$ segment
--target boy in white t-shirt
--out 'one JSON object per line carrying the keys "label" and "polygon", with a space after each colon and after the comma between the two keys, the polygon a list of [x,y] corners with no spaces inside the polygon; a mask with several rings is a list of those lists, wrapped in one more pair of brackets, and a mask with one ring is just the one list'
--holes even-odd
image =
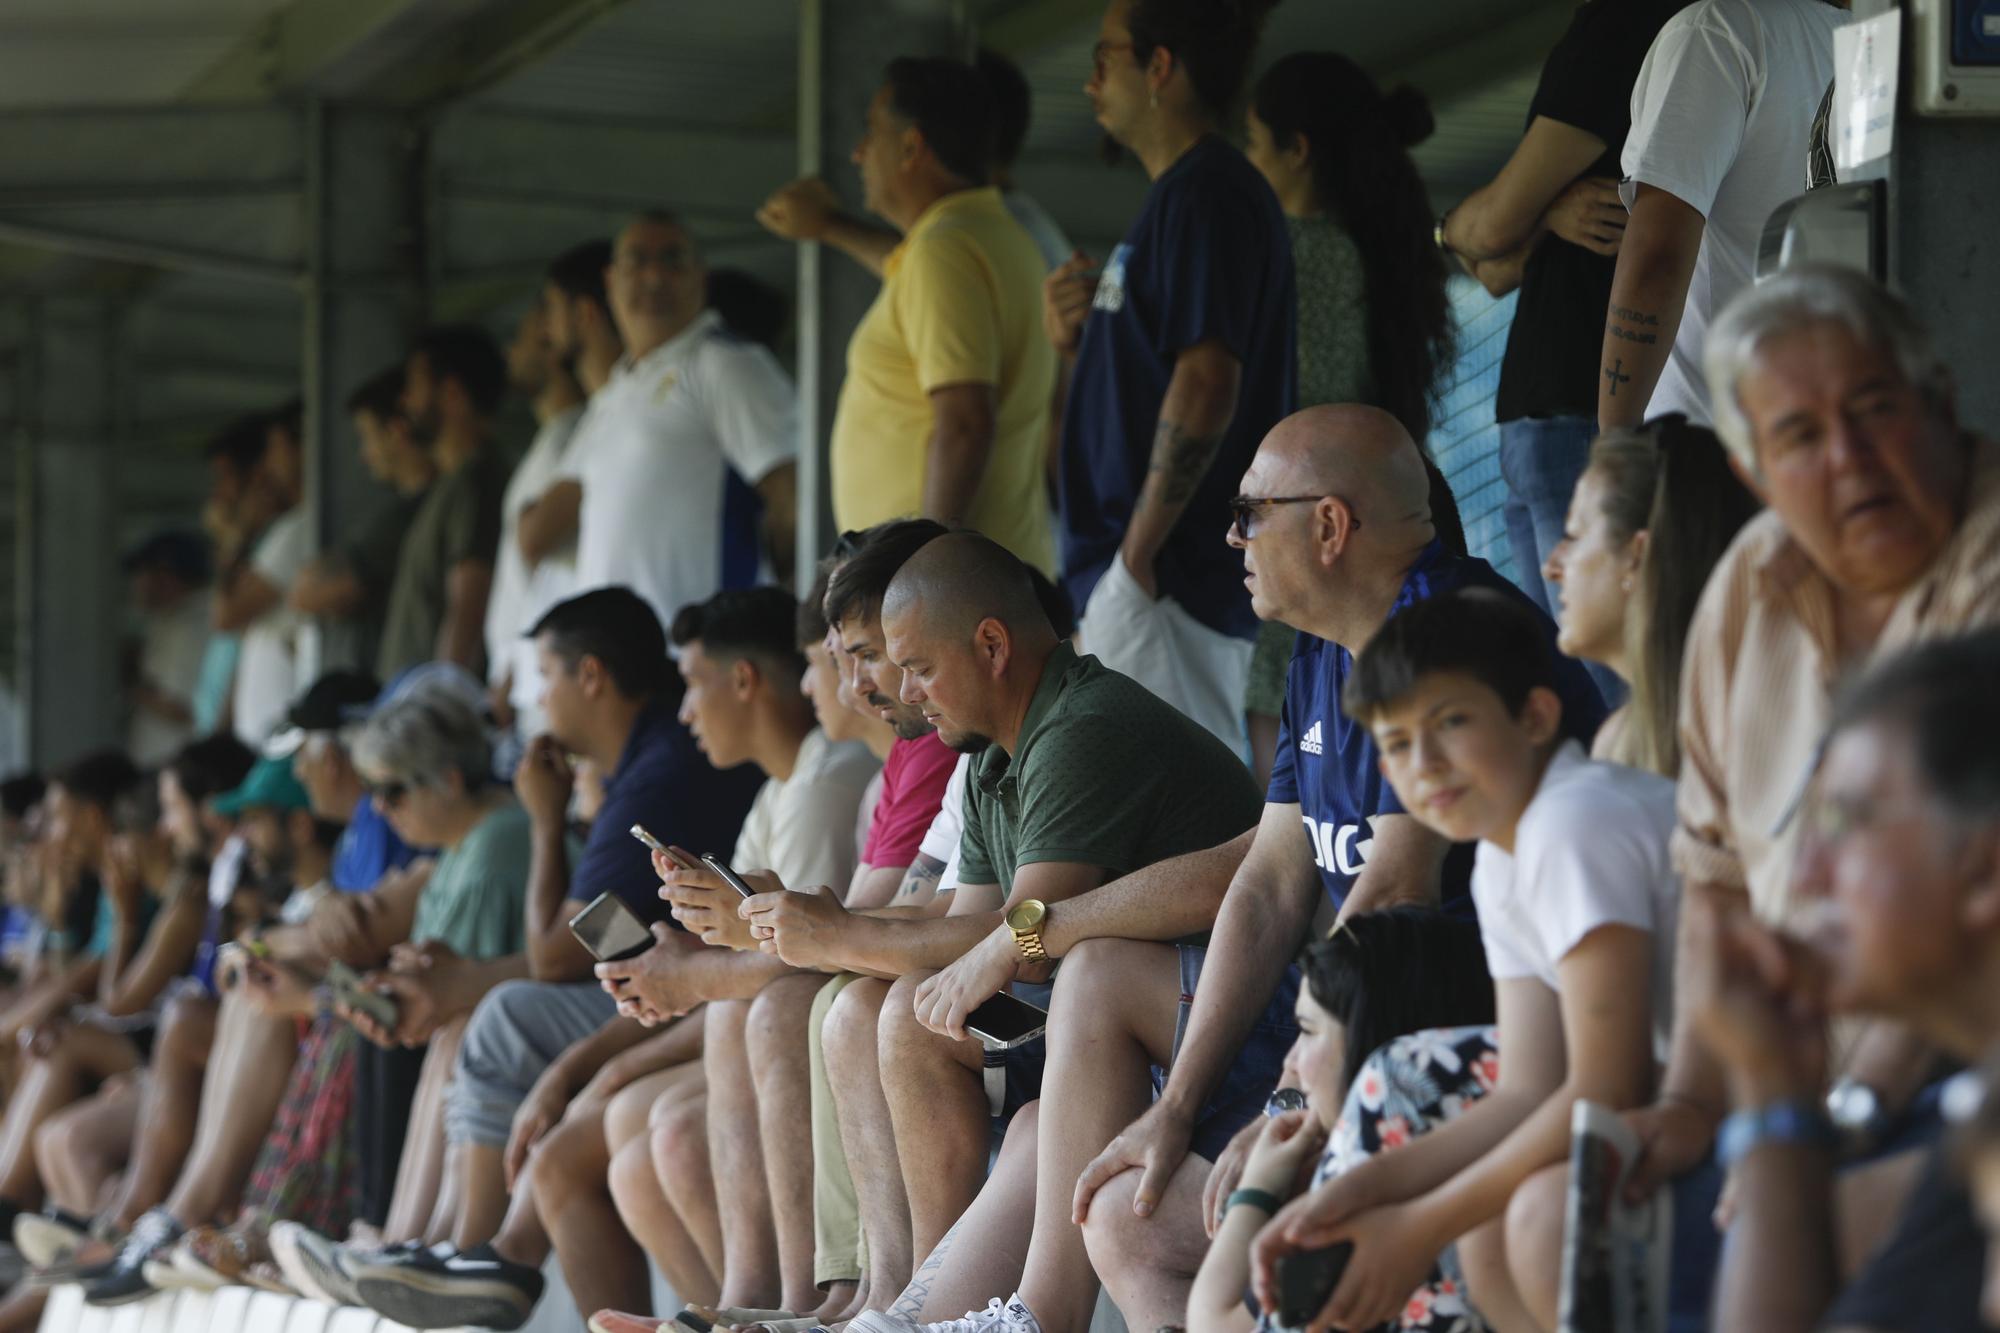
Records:
{"label": "boy in white t-shirt", "polygon": [[1454,842],[1478,841],[1472,888],[1498,1005],[1499,1082],[1490,1094],[1405,1147],[1375,1157],[1290,1204],[1259,1234],[1255,1254],[1263,1287],[1278,1255],[1351,1241],[1356,1249],[1323,1317],[1337,1327],[1370,1328],[1398,1316],[1444,1249],[1456,1243],[1473,1304],[1497,1327],[1555,1326],[1553,1274],[1523,1273],[1510,1259],[1509,1228],[1543,1220],[1509,1203],[1531,1178],[1567,1159],[1572,1104],[1581,1097],[1620,1110],[1645,1103],[1664,1052],[1678,888],[1666,853],[1674,818],[1673,785],[1655,775],[1591,760],[1563,737],[1553,662],[1531,616],[1514,602],[1481,589],[1432,597],[1395,615],[1360,656],[1343,692],[1343,710],[1371,727],[1387,777],[1410,814]]}

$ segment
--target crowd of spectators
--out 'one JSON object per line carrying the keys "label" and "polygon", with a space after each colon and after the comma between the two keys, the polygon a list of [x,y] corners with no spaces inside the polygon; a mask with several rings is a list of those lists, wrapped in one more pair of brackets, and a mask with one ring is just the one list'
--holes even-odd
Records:
{"label": "crowd of spectators", "polygon": [[[1949,362],[1905,302],[1862,273],[1810,265],[1751,283],[1758,228],[1804,176],[1840,8],[1819,0],[1586,0],[1546,63],[1519,147],[1496,177],[1438,219],[1408,150],[1432,129],[1425,100],[1330,52],[1286,54],[1248,85],[1268,0],[1110,0],[1084,92],[1151,188],[1116,250],[1084,255],[1014,181],[1030,90],[999,55],[891,60],[854,149],[861,210],[820,179],[780,186],[757,215],[779,237],[834,246],[882,280],[851,340],[829,450],[838,539],[794,590],[798,404],[756,284],[708,270],[690,228],[663,209],[556,256],[508,348],[469,324],[429,328],[345,401],[377,507],[312,548],[299,409],[243,420],[215,438],[203,536],[163,532],[125,560],[146,630],[130,693],[130,744],[0,784],[5,870],[0,1330],[31,1328],[53,1282],[105,1305],[238,1283],[376,1310],[410,1327],[521,1327],[554,1265],[596,1333],[1084,1333],[1104,1292],[1135,1329],[1557,1330],[1589,1218],[1570,1204],[1572,1127],[1584,1102],[1622,1120],[1639,1147],[1623,1203],[1672,1196],[1649,1295],[1675,1330],[1970,1329],[1981,1325],[1982,1222],[2000,1218],[2000,1097],[1978,1076],[2000,1014],[2000,456],[1956,414]],[[1473,550],[1424,440],[1455,343],[1446,284],[1457,270],[1519,300],[1498,391],[1512,581]],[[655,1270],[684,1304],[649,1314]]]}

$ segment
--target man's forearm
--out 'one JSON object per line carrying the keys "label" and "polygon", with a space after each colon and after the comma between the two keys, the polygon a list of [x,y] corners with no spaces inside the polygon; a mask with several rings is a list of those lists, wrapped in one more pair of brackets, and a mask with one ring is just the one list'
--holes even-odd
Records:
{"label": "man's forearm", "polygon": [[539,978],[552,977],[555,972],[569,969],[574,961],[568,950],[560,949],[561,939],[555,932],[563,928],[562,907],[568,899],[570,879],[565,831],[559,819],[551,821],[538,816],[533,819],[527,912],[528,935],[527,948],[533,973]]}
{"label": "man's forearm", "polygon": [[1313,896],[1276,891],[1276,887],[1257,884],[1240,873],[1218,915],[1181,1049],[1176,1055],[1162,1099],[1187,1118],[1197,1116],[1274,995],[1286,967],[1300,948],[1314,915]]}
{"label": "man's forearm", "polygon": [[1253,827],[1229,842],[1145,867],[1060,904],[1051,910],[1043,934],[1044,946],[1051,956],[1062,957],[1084,940],[1106,937],[1148,941],[1171,941],[1213,929],[1230,885],[1248,853],[1257,831]]}
{"label": "man's forearm", "polygon": [[885,978],[899,977],[912,972],[945,968],[952,964],[1003,924],[1003,913],[997,911],[954,916],[919,918],[852,917],[834,962],[842,969]]}
{"label": "man's forearm", "polygon": [[446,609],[439,630],[435,651],[438,660],[453,662],[470,669],[478,664],[484,645],[484,618],[492,573],[487,566],[468,564],[454,569],[449,577]]}
{"label": "man's forearm", "polygon": [[1755,1148],[1732,1169],[1737,1212],[1723,1254],[1715,1328],[1718,1333],[1805,1333],[1818,1327],[1837,1289],[1832,1156],[1828,1148],[1774,1143]]}
{"label": "man's forearm", "polygon": [[1177,367],[1161,407],[1148,468],[1122,547],[1130,564],[1136,568],[1150,567],[1213,464],[1236,408],[1240,375],[1222,375],[1195,369],[1184,359]]}
{"label": "man's forearm", "polygon": [[1885,1018],[1870,1023],[1848,1053],[1840,1074],[1869,1086],[1881,1099],[1885,1110],[1897,1113],[1907,1106],[1928,1080],[1937,1063],[1937,1048],[1919,1038],[1908,1027]]}
{"label": "man's forearm", "polygon": [[994,425],[990,415],[983,425],[960,417],[939,413],[927,447],[921,504],[923,516],[950,527],[962,526],[967,521],[988,465],[994,441]]}
{"label": "man's forearm", "polygon": [[829,218],[821,240],[850,257],[878,278],[883,277],[887,257],[901,241],[897,233],[843,213],[837,213]]}
{"label": "man's forearm", "polygon": [[796,971],[779,959],[757,952],[711,947],[682,961],[679,983],[702,1001],[725,1001],[752,998],[773,980]]}
{"label": "man's forearm", "polygon": [[1703,217],[1671,194],[1642,186],[1620,248],[1606,320],[1598,388],[1598,419],[1601,430],[1640,423],[1671,353],[1682,317],[1703,230]]}

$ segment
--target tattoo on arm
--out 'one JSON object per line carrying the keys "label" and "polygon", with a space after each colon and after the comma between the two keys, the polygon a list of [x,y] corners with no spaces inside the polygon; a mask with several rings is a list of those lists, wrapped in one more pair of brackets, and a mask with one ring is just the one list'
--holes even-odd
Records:
{"label": "tattoo on arm", "polygon": [[1186,430],[1177,423],[1162,419],[1158,424],[1148,472],[1157,477],[1161,500],[1179,506],[1191,499],[1220,449],[1222,438],[1220,434],[1198,434]]}
{"label": "tattoo on arm", "polygon": [[1606,329],[1612,338],[1647,345],[1658,343],[1659,315],[1627,307],[1611,306]]}
{"label": "tattoo on arm", "polygon": [[960,1219],[937,1244],[892,1306],[890,1314],[905,1316],[914,1321],[922,1315],[931,1290],[948,1257],[963,1219]]}
{"label": "tattoo on arm", "polygon": [[895,896],[896,901],[935,896],[946,863],[937,858],[920,852],[908,868]]}

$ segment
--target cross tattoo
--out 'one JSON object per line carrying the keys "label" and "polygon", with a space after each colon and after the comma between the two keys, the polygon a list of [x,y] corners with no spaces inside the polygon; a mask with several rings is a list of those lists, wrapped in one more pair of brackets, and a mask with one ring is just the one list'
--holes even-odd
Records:
{"label": "cross tattoo", "polygon": [[1622,368],[1622,359],[1616,359],[1613,366],[1604,370],[1602,375],[1610,381],[1609,396],[1615,396],[1620,383],[1629,382],[1632,377],[1628,375],[1623,375],[1619,373]]}

